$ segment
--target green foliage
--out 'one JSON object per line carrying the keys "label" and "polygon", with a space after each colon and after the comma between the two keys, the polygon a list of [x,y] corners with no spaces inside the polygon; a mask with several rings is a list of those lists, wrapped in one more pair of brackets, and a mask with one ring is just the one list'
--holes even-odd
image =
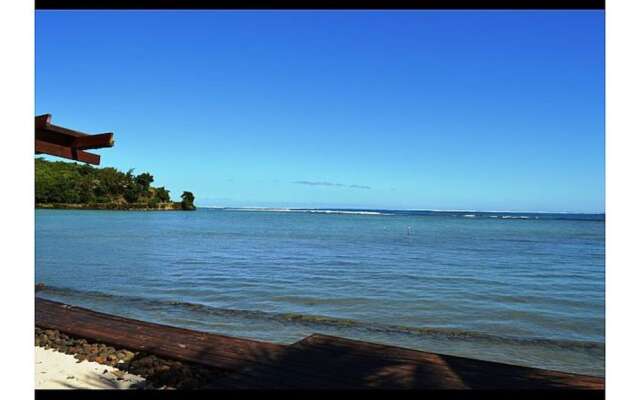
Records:
{"label": "green foliage", "polygon": [[139,198],[140,198],[142,193],[142,189],[138,184],[134,182],[127,185],[123,195],[125,200],[129,203],[133,203],[138,202]]}
{"label": "green foliage", "polygon": [[194,197],[193,193],[186,191],[184,191],[181,196],[182,200],[181,205],[183,210],[195,210],[194,201]]}
{"label": "green foliage", "polygon": [[142,189],[144,191],[148,191],[150,187],[150,185],[153,181],[154,179],[152,175],[146,172],[136,176],[135,181]]}
{"label": "green foliage", "polygon": [[152,197],[148,202],[148,207],[153,208],[158,208],[160,202],[158,198],[156,197]]}
{"label": "green foliage", "polygon": [[163,187],[158,187],[160,188],[156,188],[155,192],[157,199],[161,202],[169,202],[170,200],[170,192]]}
{"label": "green foliage", "polygon": [[[54,204],[95,205],[104,208],[120,209],[125,208],[151,208],[166,207],[166,203],[170,203],[170,192],[163,187],[155,188],[150,185],[155,179],[150,173],[146,172],[134,176],[132,169],[124,173],[113,168],[96,168],[89,165],[58,161],[56,162],[47,161],[41,158],[35,158],[35,204]],[[185,192],[189,196],[183,197],[182,208],[189,209],[196,209],[193,205],[193,193]]]}

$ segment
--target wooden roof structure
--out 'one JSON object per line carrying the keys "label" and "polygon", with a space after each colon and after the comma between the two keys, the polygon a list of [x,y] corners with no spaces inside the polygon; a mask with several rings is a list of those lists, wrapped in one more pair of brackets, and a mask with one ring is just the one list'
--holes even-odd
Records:
{"label": "wooden roof structure", "polygon": [[51,114],[44,114],[35,117],[35,154],[46,154],[96,165],[100,165],[100,156],[96,154],[87,152],[84,150],[112,147],[114,144],[113,133],[88,134],[51,124]]}

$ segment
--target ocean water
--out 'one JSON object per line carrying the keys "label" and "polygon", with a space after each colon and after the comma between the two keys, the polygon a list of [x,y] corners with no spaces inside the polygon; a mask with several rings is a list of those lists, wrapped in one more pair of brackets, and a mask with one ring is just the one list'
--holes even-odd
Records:
{"label": "ocean water", "polygon": [[604,376],[605,221],[603,215],[567,214],[448,212],[371,210],[273,210],[201,209],[194,212],[144,212],[36,210],[36,281],[48,285],[38,296],[123,316],[211,332],[290,344],[316,332],[454,355],[598,376]]}

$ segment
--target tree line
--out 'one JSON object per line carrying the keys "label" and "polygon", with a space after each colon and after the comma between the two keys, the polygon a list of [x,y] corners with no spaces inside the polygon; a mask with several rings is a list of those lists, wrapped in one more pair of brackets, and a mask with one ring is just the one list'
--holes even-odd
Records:
{"label": "tree line", "polygon": [[182,202],[171,202],[170,191],[163,187],[152,187],[154,176],[147,172],[135,175],[132,169],[125,173],[111,167],[97,168],[90,165],[58,161],[53,162],[40,158],[35,158],[35,200],[36,206],[49,205],[84,205],[89,207],[124,209],[132,208],[167,209],[174,209],[195,210],[193,193],[185,191],[181,196]]}

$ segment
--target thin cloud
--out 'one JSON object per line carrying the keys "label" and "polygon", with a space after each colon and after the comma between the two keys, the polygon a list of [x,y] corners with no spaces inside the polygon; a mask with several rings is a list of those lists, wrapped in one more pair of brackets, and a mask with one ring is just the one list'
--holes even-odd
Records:
{"label": "thin cloud", "polygon": [[340,187],[344,187],[345,185],[337,183],[328,182],[316,181],[296,181],[292,183],[298,184],[312,186],[329,186]]}
{"label": "thin cloud", "polygon": [[339,183],[320,181],[295,181],[291,183],[312,186],[321,186],[338,187],[358,189],[371,189],[370,186],[351,184],[353,185],[347,185]]}

